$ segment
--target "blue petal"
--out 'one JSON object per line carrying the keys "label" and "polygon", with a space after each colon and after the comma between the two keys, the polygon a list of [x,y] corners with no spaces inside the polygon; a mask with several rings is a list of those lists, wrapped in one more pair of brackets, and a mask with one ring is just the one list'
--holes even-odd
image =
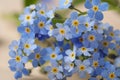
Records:
{"label": "blue petal", "polygon": [[108,3],[105,2],[103,3],[99,6],[99,8],[101,11],[105,11],[108,10],[109,6]]}
{"label": "blue petal", "polygon": [[16,61],[13,59],[11,59],[8,61],[9,65],[14,67],[16,65]]}
{"label": "blue petal", "polygon": [[92,9],[88,11],[88,16],[91,18],[93,18],[95,13],[94,12]]}
{"label": "blue petal", "polygon": [[18,71],[19,72],[16,72],[14,76],[16,80],[17,79],[18,79],[22,77],[22,73]]}
{"label": "blue petal", "polygon": [[29,75],[29,71],[27,69],[23,69],[22,71],[24,75]]}
{"label": "blue petal", "polygon": [[102,0],[92,0],[92,4],[95,5],[99,5],[101,1]]}
{"label": "blue petal", "polygon": [[10,70],[12,71],[16,71],[16,68],[12,66],[9,66]]}
{"label": "blue petal", "polygon": [[38,61],[37,60],[33,60],[32,63],[33,67],[37,67],[38,65]]}
{"label": "blue petal", "polygon": [[85,4],[83,5],[88,9],[92,8],[93,5],[91,4],[90,0],[86,0]]}
{"label": "blue petal", "polygon": [[72,12],[70,16],[71,16],[72,19],[76,19],[78,17],[78,13],[76,12]]}
{"label": "blue petal", "polygon": [[16,57],[16,53],[14,51],[10,51],[9,54],[10,57],[15,58]]}
{"label": "blue petal", "polygon": [[29,58],[25,56],[25,57],[22,58],[22,62],[25,63],[27,63],[28,59]]}
{"label": "blue petal", "polygon": [[100,21],[103,20],[104,17],[102,12],[98,11],[97,13],[96,11],[95,18],[95,19]]}
{"label": "blue petal", "polygon": [[17,69],[22,70],[24,67],[23,63],[17,63],[16,66]]}

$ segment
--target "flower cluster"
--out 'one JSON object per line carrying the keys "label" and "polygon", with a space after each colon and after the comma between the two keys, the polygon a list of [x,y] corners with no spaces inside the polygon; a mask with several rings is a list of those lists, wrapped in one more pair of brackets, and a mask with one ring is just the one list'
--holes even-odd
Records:
{"label": "flower cluster", "polygon": [[[21,22],[20,26],[18,28],[19,33],[21,34],[21,38],[17,41],[13,41],[9,46],[10,50],[9,54],[11,58],[9,61],[9,68],[16,73],[15,74],[14,76],[16,80],[17,80],[22,77],[23,73],[25,75],[29,75],[30,73],[28,69],[26,69],[26,64],[27,62],[31,62],[34,68],[39,67],[49,62],[49,65],[44,68],[47,73],[48,71],[48,76],[50,80],[66,80],[68,76],[69,77],[76,73],[78,73],[80,78],[86,78],[86,76],[90,75],[89,80],[97,80],[101,79],[110,80],[119,80],[120,78],[120,61],[119,63],[120,57],[119,59],[120,53],[120,31],[118,30],[113,30],[113,27],[107,23],[103,23],[101,20],[103,19],[103,15],[102,11],[104,11],[108,10],[108,4],[105,2],[102,3],[101,0],[86,0],[85,5],[86,8],[88,9],[87,14],[83,15],[80,13],[76,11],[71,13],[70,17],[64,20],[63,22],[59,23],[60,22],[56,23],[53,22],[55,18],[56,18],[55,13],[56,10],[69,8],[71,5],[72,0],[59,0],[58,2],[54,2],[56,0],[42,0],[42,4],[32,5],[28,7],[25,8],[24,13],[18,18]],[[111,50],[115,51],[118,58],[116,59],[114,63],[108,60],[107,58],[110,53]],[[43,46],[39,44],[39,42],[43,42],[48,40],[52,37],[53,41],[53,43],[51,40],[51,45],[44,47]],[[57,4],[58,5],[51,5],[51,8],[48,6],[52,3]]]}

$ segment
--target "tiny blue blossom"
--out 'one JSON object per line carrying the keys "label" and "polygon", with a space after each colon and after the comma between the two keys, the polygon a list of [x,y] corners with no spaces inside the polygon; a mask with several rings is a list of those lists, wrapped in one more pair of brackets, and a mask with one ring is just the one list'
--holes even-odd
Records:
{"label": "tiny blue blossom", "polygon": [[25,27],[26,24],[27,25],[32,25],[34,21],[35,13],[35,11],[34,11],[31,13],[29,8],[27,8],[26,10],[25,8],[24,14],[22,14],[19,18],[19,19]]}
{"label": "tiny blue blossom", "polygon": [[78,74],[79,72],[79,77],[81,78],[85,78],[87,75],[88,72],[89,74],[92,73],[93,70],[90,66],[90,61],[88,60],[84,60],[83,62],[79,60],[76,60],[75,63],[77,65],[77,69],[76,67]]}
{"label": "tiny blue blossom", "polygon": [[52,30],[52,32],[53,33],[49,34],[56,38],[57,41],[63,41],[64,39],[64,38],[68,40],[72,38],[72,36],[69,26],[61,24],[58,23],[57,25],[56,23],[57,29]]}
{"label": "tiny blue blossom", "polygon": [[103,16],[104,18],[102,11],[104,11],[108,10],[108,6],[109,7],[108,3],[105,2],[101,3],[101,0],[92,0],[92,3],[91,0],[86,0],[85,6],[88,10],[89,8],[88,12],[88,16],[91,18],[93,18],[100,21],[103,20]]}
{"label": "tiny blue blossom", "polygon": [[52,65],[53,66],[47,66],[45,70],[48,72],[48,76],[50,80],[52,80],[55,79],[53,80],[60,79],[62,80],[64,77],[62,73],[63,73],[63,67],[58,64],[57,62],[53,62]]}
{"label": "tiny blue blossom", "polygon": [[34,42],[35,40],[34,39],[30,39],[26,40],[27,39],[23,39],[22,42],[22,44],[21,44],[23,48],[23,50],[26,55],[30,55],[34,50],[37,46],[36,45]]}
{"label": "tiny blue blossom", "polygon": [[40,49],[42,48],[38,47],[34,50],[34,54],[33,52],[29,57],[30,60],[32,60],[32,63],[33,67],[38,67],[39,65],[43,65],[45,62],[44,58],[47,53],[48,52],[44,49]]}

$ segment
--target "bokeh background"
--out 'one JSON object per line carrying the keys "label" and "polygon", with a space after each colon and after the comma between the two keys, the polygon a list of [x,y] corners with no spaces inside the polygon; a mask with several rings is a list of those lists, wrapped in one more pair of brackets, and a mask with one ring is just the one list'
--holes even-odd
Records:
{"label": "bokeh background", "polygon": [[[8,60],[11,58],[8,56],[9,48],[8,50],[8,45],[10,44],[12,40],[18,40],[20,36],[20,35],[17,31],[17,25],[18,27],[20,23],[18,19],[19,15],[23,12],[24,7],[29,5],[32,4],[36,3],[39,0],[0,0],[0,80],[14,80],[14,76],[13,78],[14,73],[10,71],[8,67],[9,66],[8,64]],[[110,23],[113,27],[114,25],[114,29],[120,29],[120,0],[101,0],[104,1],[109,2],[110,6],[110,10],[106,12],[104,12],[104,18],[103,22],[108,23]],[[39,75],[39,68],[35,68],[37,69],[34,69],[31,75],[23,78],[24,79],[19,79],[22,80],[48,80],[46,75],[45,75],[41,73]],[[75,5],[77,6],[75,7],[83,11],[87,11],[86,10],[84,7],[83,2],[86,0],[73,0]],[[60,11],[60,12],[66,14],[61,16],[67,16],[68,18],[68,15],[67,15],[70,10],[66,11],[65,9],[63,12]],[[77,79],[76,75],[74,75],[75,77],[68,79],[71,80],[80,80],[78,79]],[[27,67],[31,67],[31,66],[28,62],[29,66]]]}

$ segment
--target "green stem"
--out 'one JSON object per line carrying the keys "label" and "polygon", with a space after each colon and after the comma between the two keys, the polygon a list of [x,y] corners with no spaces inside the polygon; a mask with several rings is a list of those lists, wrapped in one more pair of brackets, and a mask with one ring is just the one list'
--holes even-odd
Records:
{"label": "green stem", "polygon": [[81,14],[79,15],[84,15],[88,12],[83,12],[80,10],[76,8],[72,5],[68,8],[71,9],[75,10]]}

